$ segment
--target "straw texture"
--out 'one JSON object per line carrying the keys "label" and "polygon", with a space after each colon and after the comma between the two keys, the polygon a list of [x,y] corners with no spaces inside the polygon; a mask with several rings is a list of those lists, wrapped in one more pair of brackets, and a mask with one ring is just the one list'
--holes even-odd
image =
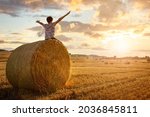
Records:
{"label": "straw texture", "polygon": [[18,88],[22,88],[35,90],[41,92],[50,92],[54,91],[59,88],[61,88],[64,86],[70,75],[70,58],[66,48],[64,46],[59,40],[55,39],[51,40],[45,40],[23,45],[14,50],[10,56],[7,63],[6,68],[6,74],[9,81],[14,87]]}

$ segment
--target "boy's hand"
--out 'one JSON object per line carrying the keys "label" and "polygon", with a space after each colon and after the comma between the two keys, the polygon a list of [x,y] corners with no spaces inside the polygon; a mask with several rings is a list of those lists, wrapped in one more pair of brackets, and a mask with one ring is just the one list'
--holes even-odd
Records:
{"label": "boy's hand", "polygon": [[63,16],[65,16],[69,15],[71,11],[70,11],[65,15]]}
{"label": "boy's hand", "polygon": [[71,11],[70,11],[66,14],[70,14]]}
{"label": "boy's hand", "polygon": [[39,23],[41,21],[37,20],[36,23]]}
{"label": "boy's hand", "polygon": [[35,22],[38,23],[42,25],[43,27],[44,25],[44,24],[38,20]]}

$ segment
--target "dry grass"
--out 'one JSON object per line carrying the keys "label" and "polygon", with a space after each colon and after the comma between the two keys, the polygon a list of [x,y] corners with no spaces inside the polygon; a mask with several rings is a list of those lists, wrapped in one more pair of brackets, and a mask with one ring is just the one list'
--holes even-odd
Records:
{"label": "dry grass", "polygon": [[[17,94],[15,89],[12,88],[6,79],[5,72],[5,66],[6,62],[0,62],[0,98],[3,99],[59,99],[57,100],[64,99],[95,99],[104,100],[109,99],[107,100],[118,99],[131,99],[135,100],[139,99],[146,100],[150,99],[150,64],[149,62],[148,64],[146,59],[99,59],[95,60],[94,58],[72,57],[72,76],[68,82],[65,88],[58,90],[55,92],[49,95],[39,95],[35,92],[28,91],[22,90],[19,91],[19,94]],[[129,64],[125,63],[129,61]],[[109,64],[104,64],[107,62]]]}
{"label": "dry grass", "polygon": [[42,93],[47,93],[55,91],[57,89],[64,87],[64,86],[66,82],[69,78],[70,72],[70,58],[66,48],[63,45],[60,41],[55,39],[55,40],[46,40],[23,45],[14,50],[10,56],[7,63],[6,68],[6,75],[11,84],[16,88],[21,88],[33,90],[38,91]]}

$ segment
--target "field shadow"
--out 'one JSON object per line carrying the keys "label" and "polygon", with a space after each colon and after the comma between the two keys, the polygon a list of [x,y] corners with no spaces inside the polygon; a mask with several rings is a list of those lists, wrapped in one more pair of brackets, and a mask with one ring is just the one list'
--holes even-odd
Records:
{"label": "field shadow", "polygon": [[[37,99],[37,97],[41,96],[40,92],[39,94],[39,92],[36,92],[31,90],[21,89],[17,89],[12,87],[9,87],[5,88],[0,88],[0,100],[33,100]],[[48,94],[42,94],[43,97],[44,96],[46,96]]]}
{"label": "field shadow", "polygon": [[0,88],[0,100],[15,100],[20,99],[17,97],[17,93],[14,88],[10,87],[6,87],[8,88]]}

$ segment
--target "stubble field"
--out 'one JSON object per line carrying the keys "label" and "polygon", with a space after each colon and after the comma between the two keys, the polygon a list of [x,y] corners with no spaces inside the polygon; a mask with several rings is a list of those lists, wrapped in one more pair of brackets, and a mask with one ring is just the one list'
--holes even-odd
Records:
{"label": "stubble field", "polygon": [[109,58],[101,58],[93,56],[72,56],[71,59],[71,76],[65,87],[62,89],[60,89],[53,93],[49,94],[44,94],[42,95],[35,92],[21,89],[17,90],[13,88],[7,80],[6,77],[5,71],[6,67],[6,63],[10,52],[7,52],[4,51],[0,52],[0,99],[42,99],[40,100],[51,99],[60,100],[65,99],[69,100],[71,99],[82,100],[80,99],[101,100],[127,100],[125,99],[132,100],[149,100],[150,98],[150,63],[145,59],[134,58],[127,59]]}

